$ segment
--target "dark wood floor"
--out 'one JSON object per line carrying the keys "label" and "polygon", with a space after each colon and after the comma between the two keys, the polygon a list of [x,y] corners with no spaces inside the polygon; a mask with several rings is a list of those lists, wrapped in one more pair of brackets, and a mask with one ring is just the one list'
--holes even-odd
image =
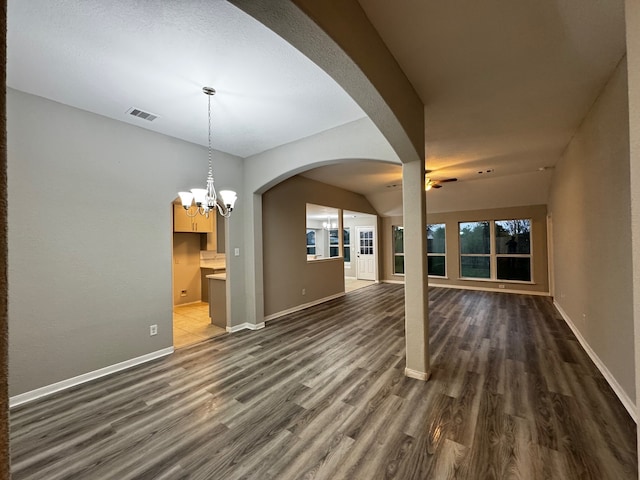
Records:
{"label": "dark wood floor", "polygon": [[404,377],[403,287],[395,285],[375,285],[269,324],[264,330],[227,335],[181,350],[170,357],[87,384],[11,411],[13,479],[258,479],[474,479],[638,479],[635,424],[546,298],[444,289],[430,290],[432,379],[426,383]]}

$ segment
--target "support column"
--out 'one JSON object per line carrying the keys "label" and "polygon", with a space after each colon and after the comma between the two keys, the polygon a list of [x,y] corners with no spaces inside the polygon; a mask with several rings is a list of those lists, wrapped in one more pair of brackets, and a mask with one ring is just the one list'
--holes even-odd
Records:
{"label": "support column", "polygon": [[246,290],[244,300],[246,304],[245,327],[252,329],[259,329],[264,327],[264,302],[263,279],[263,256],[262,233],[262,198],[260,194],[250,193],[244,197],[248,200],[247,213],[245,220],[245,235],[246,261],[245,268]]}
{"label": "support column", "polygon": [[405,311],[406,361],[405,376],[426,381],[430,376],[428,303],[427,266],[426,253],[426,197],[424,187],[425,175],[424,160],[417,160],[403,164],[403,201],[404,235],[405,283]]}
{"label": "support column", "polygon": [[[636,0],[627,0],[625,7],[627,47],[628,95],[629,118],[630,158],[631,227],[632,243],[633,303],[636,389],[635,398],[637,408],[640,389],[640,28],[640,2]],[[638,458],[640,464],[640,427],[638,433]]]}

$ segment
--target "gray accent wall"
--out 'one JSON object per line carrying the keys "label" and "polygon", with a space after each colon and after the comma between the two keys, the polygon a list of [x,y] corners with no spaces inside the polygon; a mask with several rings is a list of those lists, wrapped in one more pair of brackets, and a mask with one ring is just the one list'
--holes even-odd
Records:
{"label": "gray accent wall", "polygon": [[623,59],[593,105],[556,167],[551,188],[549,208],[553,224],[553,239],[555,300],[630,399],[635,402],[633,295],[629,155],[629,124],[626,59]]}
{"label": "gray accent wall", "polygon": [[344,262],[343,257],[316,261],[307,261],[306,252],[306,204],[310,203],[376,215],[375,211],[364,196],[299,176],[295,176],[280,183],[263,194],[262,199],[262,208],[264,276],[264,316],[272,315],[344,292]]}
{"label": "gray accent wall", "polygon": [[[172,203],[178,190],[204,184],[207,168],[206,148],[14,90],[8,89],[8,107],[9,247],[10,395],[16,395],[167,348],[172,346]],[[240,191],[242,180],[242,160],[225,154],[216,154],[214,168],[218,187],[225,185]],[[241,224],[231,232],[241,231],[242,211],[240,206],[234,214]],[[150,337],[150,324],[158,324],[158,335]],[[233,241],[231,246],[242,246],[241,241]],[[241,270],[242,266],[231,265],[232,270]]]}

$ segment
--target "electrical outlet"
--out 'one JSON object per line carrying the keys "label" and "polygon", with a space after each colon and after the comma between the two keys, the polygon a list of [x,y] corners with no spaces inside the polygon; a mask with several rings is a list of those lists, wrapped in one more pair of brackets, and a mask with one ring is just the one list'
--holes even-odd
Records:
{"label": "electrical outlet", "polygon": [[306,295],[306,290],[304,287],[302,290],[302,294],[303,296]]}
{"label": "electrical outlet", "polygon": [[499,284],[498,287],[500,289],[505,289],[505,285],[503,284]]}
{"label": "electrical outlet", "polygon": [[187,295],[187,290],[185,289],[186,290],[181,290],[181,297],[186,297]]}
{"label": "electrical outlet", "polygon": [[234,248],[234,255],[236,256],[240,256],[240,249],[238,248]]}
{"label": "electrical outlet", "polygon": [[152,324],[154,325],[150,325],[149,329],[150,333],[150,336],[154,336],[157,335],[158,331],[158,329],[157,324]]}

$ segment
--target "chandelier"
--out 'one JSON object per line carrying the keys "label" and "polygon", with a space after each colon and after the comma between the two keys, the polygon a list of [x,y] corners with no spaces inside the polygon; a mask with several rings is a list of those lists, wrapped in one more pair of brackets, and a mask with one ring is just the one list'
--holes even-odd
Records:
{"label": "chandelier", "polygon": [[[194,188],[187,192],[179,192],[182,205],[186,212],[187,216],[193,217],[199,214],[208,217],[210,211],[216,209],[223,218],[229,218],[234,206],[237,196],[236,192],[229,190],[222,190],[217,194],[214,186],[214,182],[212,164],[211,120],[211,98],[216,92],[214,88],[210,87],[203,87],[203,92],[208,96],[208,174],[206,184],[206,188]],[[195,209],[194,214],[189,214],[191,207],[195,204]]]}
{"label": "chandelier", "polygon": [[332,223],[331,220],[331,219],[328,215],[327,220],[327,222],[323,222],[323,228],[327,230],[336,229],[338,226],[337,221]]}

